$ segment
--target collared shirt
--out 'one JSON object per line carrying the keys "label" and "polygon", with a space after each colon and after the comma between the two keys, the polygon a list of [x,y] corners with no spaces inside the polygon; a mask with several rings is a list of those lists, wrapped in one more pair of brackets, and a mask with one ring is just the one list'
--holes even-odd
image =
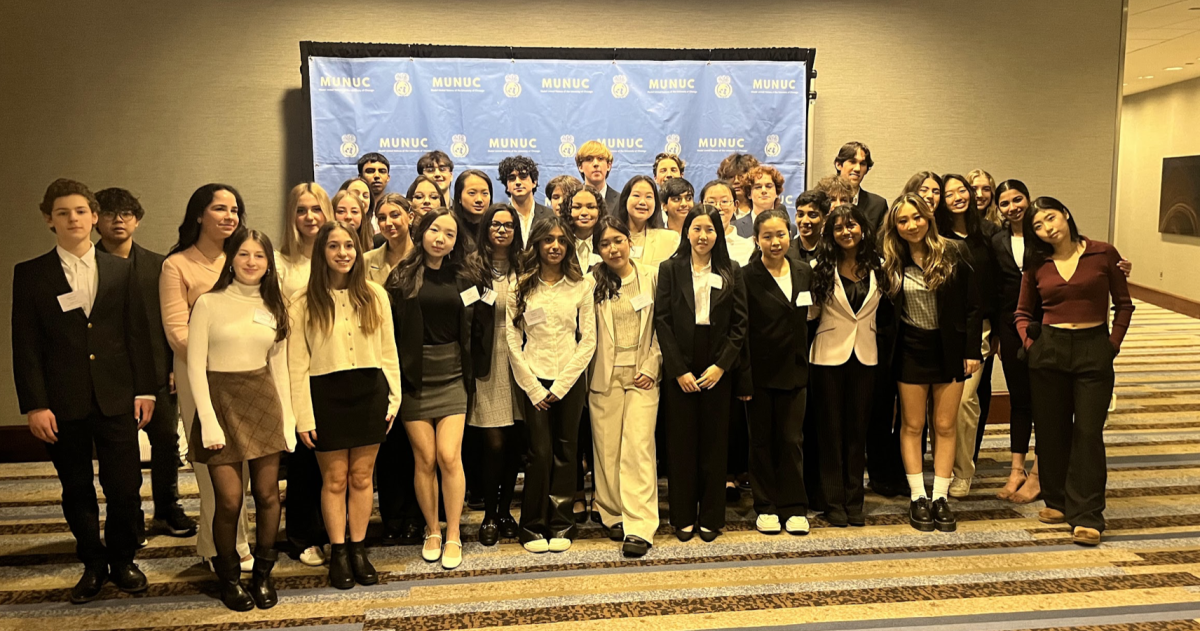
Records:
{"label": "collared shirt", "polygon": [[902,320],[909,325],[926,330],[936,330],[939,326],[938,322],[937,301],[935,292],[931,291],[925,281],[923,269],[916,265],[909,265],[904,270],[902,289],[904,293],[904,310],[902,314]]}
{"label": "collared shirt", "polygon": [[586,274],[595,263],[601,262],[598,255],[593,255],[592,248],[592,240],[590,237],[583,239],[575,239],[575,245],[577,258],[582,272]]}
{"label": "collared shirt", "polygon": [[710,262],[697,272],[692,266],[692,278],[695,301],[695,325],[709,325],[710,323],[712,266]]}
{"label": "collared shirt", "polygon": [[522,244],[527,250],[530,246],[529,237],[533,221],[536,214],[536,206],[534,204],[526,218],[519,210],[515,213],[517,217],[520,231],[522,236]]}
{"label": "collared shirt", "polygon": [[55,246],[64,272],[72,292],[81,292],[86,298],[86,303],[83,309],[85,315],[89,316],[95,301],[98,285],[98,274],[96,264],[96,248],[89,245],[89,250],[81,257],[76,256],[60,246]]}
{"label": "collared shirt", "polygon": [[[590,363],[596,346],[596,326],[593,294],[594,282],[589,276],[580,281],[571,281],[564,278],[552,284],[539,279],[537,287],[527,297],[522,318],[514,325],[509,326],[506,332],[514,378],[533,403],[539,403],[551,394],[563,399]],[[507,304],[507,316],[511,325],[516,315],[518,289],[511,286]],[[539,379],[553,382],[548,390],[540,383]]]}

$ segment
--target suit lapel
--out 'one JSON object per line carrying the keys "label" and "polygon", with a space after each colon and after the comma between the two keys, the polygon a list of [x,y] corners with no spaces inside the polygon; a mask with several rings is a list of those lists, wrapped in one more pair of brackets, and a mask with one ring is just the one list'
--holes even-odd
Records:
{"label": "suit lapel", "polygon": [[91,313],[96,314],[101,304],[102,300],[106,300],[115,287],[117,282],[115,265],[115,261],[97,252],[95,259],[98,278],[96,293]]}
{"label": "suit lapel", "polygon": [[611,340],[615,343],[615,336],[611,305],[613,301],[610,299],[603,302],[600,308],[601,318],[604,324],[610,340]]}
{"label": "suit lapel", "polygon": [[681,265],[676,265],[673,271],[676,277],[676,283],[684,295],[685,300],[691,311],[694,314],[696,310],[695,299],[690,258],[684,258],[680,260]]}

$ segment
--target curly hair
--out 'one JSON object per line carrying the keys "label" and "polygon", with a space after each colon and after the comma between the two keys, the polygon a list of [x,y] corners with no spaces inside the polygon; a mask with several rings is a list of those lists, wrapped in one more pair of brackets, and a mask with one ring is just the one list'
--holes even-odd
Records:
{"label": "curly hair", "polygon": [[101,209],[96,197],[86,185],[81,182],[64,178],[60,178],[49,185],[45,192],[43,199],[39,207],[42,213],[49,217],[52,213],[55,201],[59,198],[74,195],[79,195],[85,198],[93,213],[99,213]]}
{"label": "curly hair", "polygon": [[886,292],[888,287],[887,278],[882,272],[881,259],[876,245],[874,228],[859,209],[852,205],[839,205],[830,211],[825,221],[816,251],[813,268],[814,272],[811,290],[814,304],[823,305],[832,299],[840,262],[845,255],[845,250],[837,243],[835,235],[836,226],[839,221],[846,222],[852,221],[858,225],[862,232],[862,238],[856,250],[854,261],[854,271],[856,275],[874,274],[878,285]]}
{"label": "curly hair", "polygon": [[112,187],[96,192],[95,196],[100,208],[99,212],[118,214],[125,211],[132,212],[136,219],[140,221],[144,216],[144,210],[138,199],[129,191],[125,189]]}
{"label": "curly hair", "polygon": [[521,155],[505,157],[500,163],[498,168],[499,180],[504,186],[507,193],[509,176],[514,172],[520,175],[528,175],[532,182],[532,186],[535,192],[539,179],[539,172],[537,164],[530,158]]}

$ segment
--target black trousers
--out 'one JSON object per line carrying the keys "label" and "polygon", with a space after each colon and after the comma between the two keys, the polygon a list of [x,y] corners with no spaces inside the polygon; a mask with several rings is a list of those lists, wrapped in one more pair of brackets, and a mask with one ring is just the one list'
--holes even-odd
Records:
{"label": "black trousers", "polygon": [[900,452],[900,432],[901,424],[898,420],[897,400],[898,396],[896,381],[890,367],[882,364],[873,368],[874,382],[866,439],[867,471],[873,487],[889,487],[905,492],[908,488]]}
{"label": "black trousers", "polygon": [[1108,339],[1107,326],[1077,331],[1043,326],[1039,337],[1028,351],[1033,401],[1033,418],[1037,433],[1042,496],[1047,506],[1064,512],[1067,524],[1103,530],[1107,473],[1103,430],[1114,385],[1113,361],[1116,353]]}
{"label": "black trousers", "polygon": [[793,516],[807,516],[808,499],[805,487],[803,449],[807,387],[788,390],[755,388],[749,406],[748,424],[750,445],[749,471],[756,514],[775,514],[782,522]]}
{"label": "black trousers", "polygon": [[424,522],[416,497],[414,485],[415,477],[415,457],[404,426],[394,425],[377,453],[375,471],[380,515],[386,529],[399,529],[405,521]]}
{"label": "black trousers", "polygon": [[[93,410],[86,419],[68,421],[58,420],[58,442],[46,446],[62,486],[62,509],[69,527],[77,542],[77,555],[87,566],[132,561],[138,546],[142,517],[140,491],[142,481],[136,419],[130,414],[106,416],[101,413],[97,404],[93,403]],[[92,458],[94,449],[99,463],[99,478],[106,500],[106,518],[103,543],[101,539],[98,499],[95,491]]]}
{"label": "black trousers", "polygon": [[863,514],[864,498],[863,475],[866,461],[864,448],[872,409],[872,396],[878,371],[876,366],[864,366],[853,353],[847,362],[838,366],[811,366],[811,388],[823,398],[819,427],[819,439],[823,448],[821,456],[821,479],[830,513],[844,518],[848,515],[859,515]]}
{"label": "black trousers", "polygon": [[[732,480],[744,474],[748,473],[750,448],[748,418],[748,404],[733,398],[731,406],[728,427],[727,456],[727,476]],[[738,371],[734,370],[723,376],[723,380],[729,380],[731,384],[736,382]],[[699,372],[694,372],[694,376],[698,377],[708,366],[704,366]]]}
{"label": "black trousers", "polygon": [[996,330],[1000,343],[1000,357],[1009,393],[1010,405],[1010,453],[1028,454],[1033,428],[1033,415],[1029,364],[1018,359],[1018,352],[1023,345],[1011,318],[1004,317]]}
{"label": "black trousers", "polygon": [[[568,393],[558,402],[551,404],[549,410],[539,410],[521,393],[528,432],[528,464],[526,468],[520,522],[519,540],[522,544],[539,538],[574,537],[575,523],[572,508],[576,486],[577,462],[577,443],[581,419],[586,396],[586,375],[581,375]],[[543,386],[549,389],[553,381],[540,380]]]}
{"label": "black trousers", "polygon": [[163,517],[178,504],[178,471],[180,464],[178,425],[179,421],[177,395],[170,393],[169,388],[164,388],[157,394],[154,413],[151,420],[144,428],[151,447],[151,483],[155,517]]}
{"label": "black trousers", "polygon": [[[669,519],[672,526],[678,529],[698,524],[710,530],[724,528],[725,518],[724,484],[727,466],[729,422],[732,405],[742,403],[733,401],[731,374],[726,373],[713,389],[685,394],[674,377],[667,376],[663,379],[662,391],[668,419],[669,467],[668,480]],[[708,326],[697,326],[693,345],[694,357],[690,370],[695,377],[713,364]]]}
{"label": "black trousers", "polygon": [[286,498],[284,505],[284,516],[287,538],[298,552],[310,547],[323,545],[328,540],[321,513],[320,499],[323,482],[315,452],[297,440],[294,452],[286,454],[287,462],[286,477],[287,481]]}

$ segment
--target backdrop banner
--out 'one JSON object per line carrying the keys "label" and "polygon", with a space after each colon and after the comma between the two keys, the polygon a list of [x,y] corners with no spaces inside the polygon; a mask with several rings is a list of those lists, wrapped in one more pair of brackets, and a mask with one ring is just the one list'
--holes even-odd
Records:
{"label": "backdrop banner", "polygon": [[[356,176],[356,160],[365,153],[378,152],[388,157],[392,168],[391,191],[404,193],[415,176],[418,157],[437,148],[453,157],[456,174],[468,168],[480,168],[496,181],[498,164],[505,156],[524,155],[539,163],[540,187],[559,174],[579,175],[574,160],[578,147],[588,140],[600,140],[615,154],[610,186],[619,189],[634,174],[651,174],[654,157],[660,152],[678,153],[686,162],[685,177],[698,189],[714,177],[719,162],[731,153],[749,153],[783,172],[787,207],[805,187],[808,69],[806,61],[526,59],[314,56],[307,55],[307,85],[311,108],[314,176],[328,191],[335,191],[345,179]],[[503,185],[496,185],[496,199],[505,199]]]}

